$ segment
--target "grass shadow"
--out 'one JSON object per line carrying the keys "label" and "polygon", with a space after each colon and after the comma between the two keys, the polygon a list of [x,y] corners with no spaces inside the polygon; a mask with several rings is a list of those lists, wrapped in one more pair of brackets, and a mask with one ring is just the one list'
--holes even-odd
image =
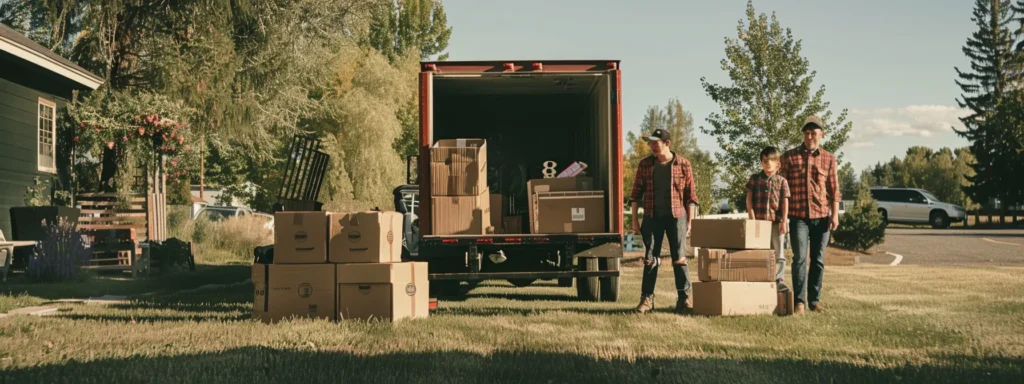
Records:
{"label": "grass shadow", "polygon": [[31,283],[23,276],[19,276],[0,286],[0,293],[11,295],[25,294],[49,300],[97,297],[105,295],[124,295],[128,296],[154,292],[161,293],[171,293],[177,291],[191,289],[206,285],[236,283],[248,279],[251,275],[251,268],[246,265],[197,265],[197,272],[184,272],[167,275],[144,276],[134,279],[90,274],[79,280],[56,283]]}
{"label": "grass shadow", "polygon": [[594,315],[627,315],[637,313],[631,308],[598,308],[576,307],[542,308],[521,308],[499,307],[453,307],[443,305],[432,312],[430,316],[469,316],[482,317],[505,316],[534,316],[554,312],[561,312]]}
{"label": "grass shadow", "polygon": [[135,355],[131,357],[99,359],[24,367],[8,367],[3,378],[4,382],[93,383],[128,382],[177,383],[182,382],[222,383],[233,382],[262,383],[285,382],[318,383],[411,383],[428,382],[451,383],[545,383],[594,382],[621,383],[701,382],[708,383],[798,383],[923,382],[932,383],[1019,382],[1024,361],[1017,359],[964,356],[937,356],[929,362],[881,367],[843,362],[813,361],[788,358],[674,358],[600,359],[579,354],[500,349],[486,354],[459,351],[395,352],[369,354],[305,349],[276,349],[254,345],[222,351],[171,356]]}
{"label": "grass shadow", "polygon": [[494,299],[531,302],[536,301],[548,301],[571,302],[582,302],[573,294],[568,294],[562,295],[558,294],[536,293],[475,293],[471,292],[466,295],[466,299]]}

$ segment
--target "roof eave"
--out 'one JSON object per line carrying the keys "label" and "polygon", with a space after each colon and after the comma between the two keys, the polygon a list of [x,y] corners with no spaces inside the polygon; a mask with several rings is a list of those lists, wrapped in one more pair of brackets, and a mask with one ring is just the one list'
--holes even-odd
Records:
{"label": "roof eave", "polygon": [[45,56],[25,46],[7,38],[0,36],[0,51],[4,51],[29,62],[46,69],[90,89],[95,90],[103,83],[103,79],[91,73],[75,68],[69,66]]}

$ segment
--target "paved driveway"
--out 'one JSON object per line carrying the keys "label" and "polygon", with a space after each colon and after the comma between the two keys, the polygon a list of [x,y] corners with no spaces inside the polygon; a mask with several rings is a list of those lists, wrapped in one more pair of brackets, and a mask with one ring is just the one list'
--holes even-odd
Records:
{"label": "paved driveway", "polygon": [[1024,265],[1024,229],[996,230],[944,229],[946,230],[888,228],[885,243],[877,247],[878,251],[895,253],[903,256],[902,264],[933,265]]}

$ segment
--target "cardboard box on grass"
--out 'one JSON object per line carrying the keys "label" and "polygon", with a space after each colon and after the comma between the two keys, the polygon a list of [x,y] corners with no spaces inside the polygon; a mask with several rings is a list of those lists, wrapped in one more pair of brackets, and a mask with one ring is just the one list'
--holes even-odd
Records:
{"label": "cardboard box on grass", "polygon": [[274,249],[274,264],[296,264],[327,263],[327,219],[328,213],[320,211],[297,211],[293,212],[275,212]]}
{"label": "cardboard box on grass", "polygon": [[735,249],[771,249],[771,222],[762,220],[736,219],[694,219],[692,223],[690,241],[690,246],[704,248]]}
{"label": "cardboard box on grass", "polygon": [[728,316],[774,314],[778,305],[777,287],[775,283],[759,282],[692,282],[693,308],[694,314],[710,316]]}
{"label": "cardboard box on grass", "polygon": [[536,220],[531,223],[532,233],[541,234],[576,233],[596,233],[603,232],[605,228],[605,200],[603,191],[580,191],[576,192],[543,192],[533,195],[536,212],[532,214]]}
{"label": "cardboard box on grass", "polygon": [[253,318],[269,323],[293,317],[321,318],[333,320],[336,318],[336,278],[335,264],[253,264],[251,277],[254,287],[254,295]]}
{"label": "cardboard box on grass", "polygon": [[490,219],[490,195],[485,188],[484,193],[474,196],[436,196],[431,198],[432,207],[431,224],[433,235],[441,236],[446,235],[481,235],[486,234],[487,228],[491,226]]}
{"label": "cardboard box on grass", "polygon": [[368,211],[353,213],[330,213],[329,218],[329,229],[330,237],[329,262],[334,263],[378,263],[401,262],[403,215],[396,212],[378,212]]}
{"label": "cardboard box on grass", "polygon": [[537,179],[529,180],[527,184],[527,218],[529,225],[528,233],[533,233],[535,219],[534,196],[536,193],[549,192],[562,192],[585,191],[594,190],[594,184],[593,178],[584,176],[575,176],[577,177]]}
{"label": "cardboard box on grass", "polygon": [[427,317],[429,312],[429,286],[426,262],[404,262],[383,264],[337,264],[337,288],[338,298],[337,307],[339,320],[351,319],[396,321],[402,319]]}
{"label": "cardboard box on grass", "polygon": [[700,248],[698,254],[698,276],[700,281],[710,282],[717,281],[775,282],[776,273],[776,262],[773,250],[735,250]]}
{"label": "cardboard box on grass", "polygon": [[486,139],[444,139],[436,142],[430,149],[431,196],[476,196],[486,191],[487,187],[487,150]]}

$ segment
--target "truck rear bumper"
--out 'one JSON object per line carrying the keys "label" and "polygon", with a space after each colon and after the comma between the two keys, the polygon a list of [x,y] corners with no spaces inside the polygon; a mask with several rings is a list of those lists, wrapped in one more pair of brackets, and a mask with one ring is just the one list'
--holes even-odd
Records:
{"label": "truck rear bumper", "polygon": [[491,249],[511,249],[521,247],[557,248],[558,249],[571,248],[575,257],[612,258],[622,258],[622,235],[617,233],[606,233],[604,234],[566,234],[544,235],[525,234],[507,235],[468,235],[446,236],[426,236],[420,239],[418,258],[431,258],[430,254],[443,253],[447,250],[474,247],[482,250]]}
{"label": "truck rear bumper", "polygon": [[608,270],[606,271],[555,271],[533,272],[498,272],[486,273],[482,272],[474,273],[437,273],[429,274],[429,280],[433,281],[438,280],[457,280],[461,281],[484,280],[534,279],[543,279],[541,280],[564,278],[603,277],[612,277],[619,276],[619,270]]}

